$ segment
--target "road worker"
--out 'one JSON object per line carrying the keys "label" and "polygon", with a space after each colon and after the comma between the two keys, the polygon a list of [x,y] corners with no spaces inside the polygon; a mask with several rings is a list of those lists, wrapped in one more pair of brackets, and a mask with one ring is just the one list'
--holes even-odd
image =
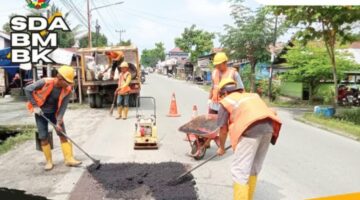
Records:
{"label": "road worker", "polygon": [[35,82],[32,84],[25,87],[25,93],[28,100],[27,106],[29,111],[35,114],[35,118],[42,150],[45,156],[46,160],[45,170],[51,170],[53,167],[51,148],[49,142],[48,123],[42,115],[49,119],[54,124],[56,124],[56,132],[60,138],[62,151],[64,156],[65,165],[70,166],[77,166],[81,164],[81,162],[74,159],[73,155],[72,144],[59,131],[65,131],[64,119],[63,118],[69,102],[72,89],[72,85],[74,82],[74,69],[69,66],[62,66],[57,71],[58,73],[56,78],[44,78]]}
{"label": "road worker", "polygon": [[247,93],[237,87],[235,81],[229,78],[221,80],[219,86],[220,106],[218,114],[218,125],[220,128],[220,144],[216,154],[222,156],[225,152],[224,146],[228,133],[230,137],[230,142],[235,155],[231,167],[232,178],[234,183],[233,188],[233,194],[234,200],[249,200],[253,199],[257,178],[260,171],[270,143],[275,144],[277,138],[281,127],[281,122],[274,111],[268,107],[256,93]]}
{"label": "road worker", "polygon": [[238,88],[239,88],[243,89],[244,87],[243,83],[239,74],[234,68],[230,67],[227,66],[227,64],[228,58],[224,52],[219,52],[215,54],[213,61],[215,68],[212,73],[212,86],[209,95],[208,103],[209,107],[209,114],[217,114],[217,113],[219,109],[219,97],[218,99],[219,85],[220,81],[224,78],[230,78],[234,80],[237,84]]}
{"label": "road worker", "polygon": [[121,51],[109,51],[104,54],[107,55],[107,56],[109,60],[109,67],[104,70],[101,74],[102,75],[108,71],[111,68],[110,80],[113,80],[114,78],[116,68],[118,68],[119,73],[120,71],[119,66],[124,60],[124,53]]}
{"label": "road worker", "polygon": [[129,71],[129,64],[126,62],[122,62],[120,66],[121,70],[121,71],[118,82],[118,87],[115,92],[115,95],[118,95],[117,101],[118,111],[118,117],[115,119],[121,119],[126,120],[127,118],[129,106],[129,93],[131,89],[129,85],[131,81],[131,75]]}

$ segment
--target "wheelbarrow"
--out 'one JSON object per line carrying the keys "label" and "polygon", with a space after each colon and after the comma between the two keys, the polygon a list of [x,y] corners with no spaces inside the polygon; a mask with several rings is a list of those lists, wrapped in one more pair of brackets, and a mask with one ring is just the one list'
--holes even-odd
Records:
{"label": "wheelbarrow", "polygon": [[217,126],[217,115],[211,114],[201,115],[193,119],[180,127],[178,130],[186,134],[191,150],[188,155],[192,157],[196,160],[200,160],[203,159],[206,153],[206,150],[212,140],[214,140],[217,146],[219,147],[219,138],[218,133],[220,127]]}

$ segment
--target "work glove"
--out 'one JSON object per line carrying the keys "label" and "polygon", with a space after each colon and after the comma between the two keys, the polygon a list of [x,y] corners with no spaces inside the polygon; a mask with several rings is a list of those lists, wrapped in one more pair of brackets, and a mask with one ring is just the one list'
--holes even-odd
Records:
{"label": "work glove", "polygon": [[33,110],[33,114],[36,115],[36,114],[39,115],[43,112],[42,111],[40,107],[34,107]]}
{"label": "work glove", "polygon": [[212,100],[210,99],[208,99],[207,104],[209,107],[212,103]]}

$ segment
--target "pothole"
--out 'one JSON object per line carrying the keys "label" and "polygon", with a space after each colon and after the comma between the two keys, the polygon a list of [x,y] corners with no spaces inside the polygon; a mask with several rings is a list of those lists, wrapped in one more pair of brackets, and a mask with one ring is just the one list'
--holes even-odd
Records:
{"label": "pothole", "polygon": [[193,200],[198,199],[197,193],[194,180],[190,180],[179,182],[179,184],[174,185],[168,184],[176,177],[185,172],[186,168],[183,164],[174,162],[165,162],[161,163],[140,164],[138,163],[102,164],[99,170],[86,171],[76,185],[70,196],[70,200],[80,199],[147,199],[166,200],[170,199]]}
{"label": "pothole", "polygon": [[12,189],[4,188],[0,188],[0,195],[1,199],[17,200],[18,199],[35,200],[48,200],[46,197],[38,196],[30,194],[26,194],[26,192],[21,190]]}

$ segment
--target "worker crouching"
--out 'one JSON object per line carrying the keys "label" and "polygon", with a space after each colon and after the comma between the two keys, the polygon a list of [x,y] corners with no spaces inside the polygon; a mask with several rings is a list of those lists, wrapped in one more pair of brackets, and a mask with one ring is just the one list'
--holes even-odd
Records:
{"label": "worker crouching", "polygon": [[122,62],[120,66],[121,70],[121,71],[118,82],[118,87],[115,92],[115,95],[118,95],[117,101],[118,111],[118,117],[115,119],[121,119],[126,120],[128,115],[129,103],[129,94],[131,89],[129,85],[131,81],[131,75],[129,71],[129,66],[127,62]]}
{"label": "worker crouching", "polygon": [[231,79],[223,79],[219,85],[220,106],[218,114],[218,124],[220,127],[220,145],[217,151],[218,156],[225,154],[224,146],[228,132],[230,136],[230,140],[235,156],[232,162],[231,168],[232,178],[234,183],[233,188],[233,194],[234,200],[246,200],[253,199],[257,178],[260,171],[270,143],[275,144],[281,127],[281,122],[274,111],[268,107],[258,95],[254,93],[246,93],[236,87],[236,83]]}
{"label": "worker crouching", "polygon": [[25,93],[29,101],[26,106],[30,112],[35,114],[35,118],[42,150],[45,156],[46,160],[45,170],[49,170],[53,169],[53,166],[51,148],[48,140],[49,136],[48,129],[48,121],[43,116],[49,119],[54,124],[56,124],[56,132],[60,138],[62,150],[64,157],[65,164],[68,166],[77,166],[81,164],[81,162],[74,159],[73,155],[72,144],[62,135],[61,131],[65,132],[65,127],[63,118],[69,102],[73,83],[74,81],[74,71],[72,67],[68,66],[63,66],[58,69],[58,75],[54,78],[46,78],[39,80],[25,88]]}

